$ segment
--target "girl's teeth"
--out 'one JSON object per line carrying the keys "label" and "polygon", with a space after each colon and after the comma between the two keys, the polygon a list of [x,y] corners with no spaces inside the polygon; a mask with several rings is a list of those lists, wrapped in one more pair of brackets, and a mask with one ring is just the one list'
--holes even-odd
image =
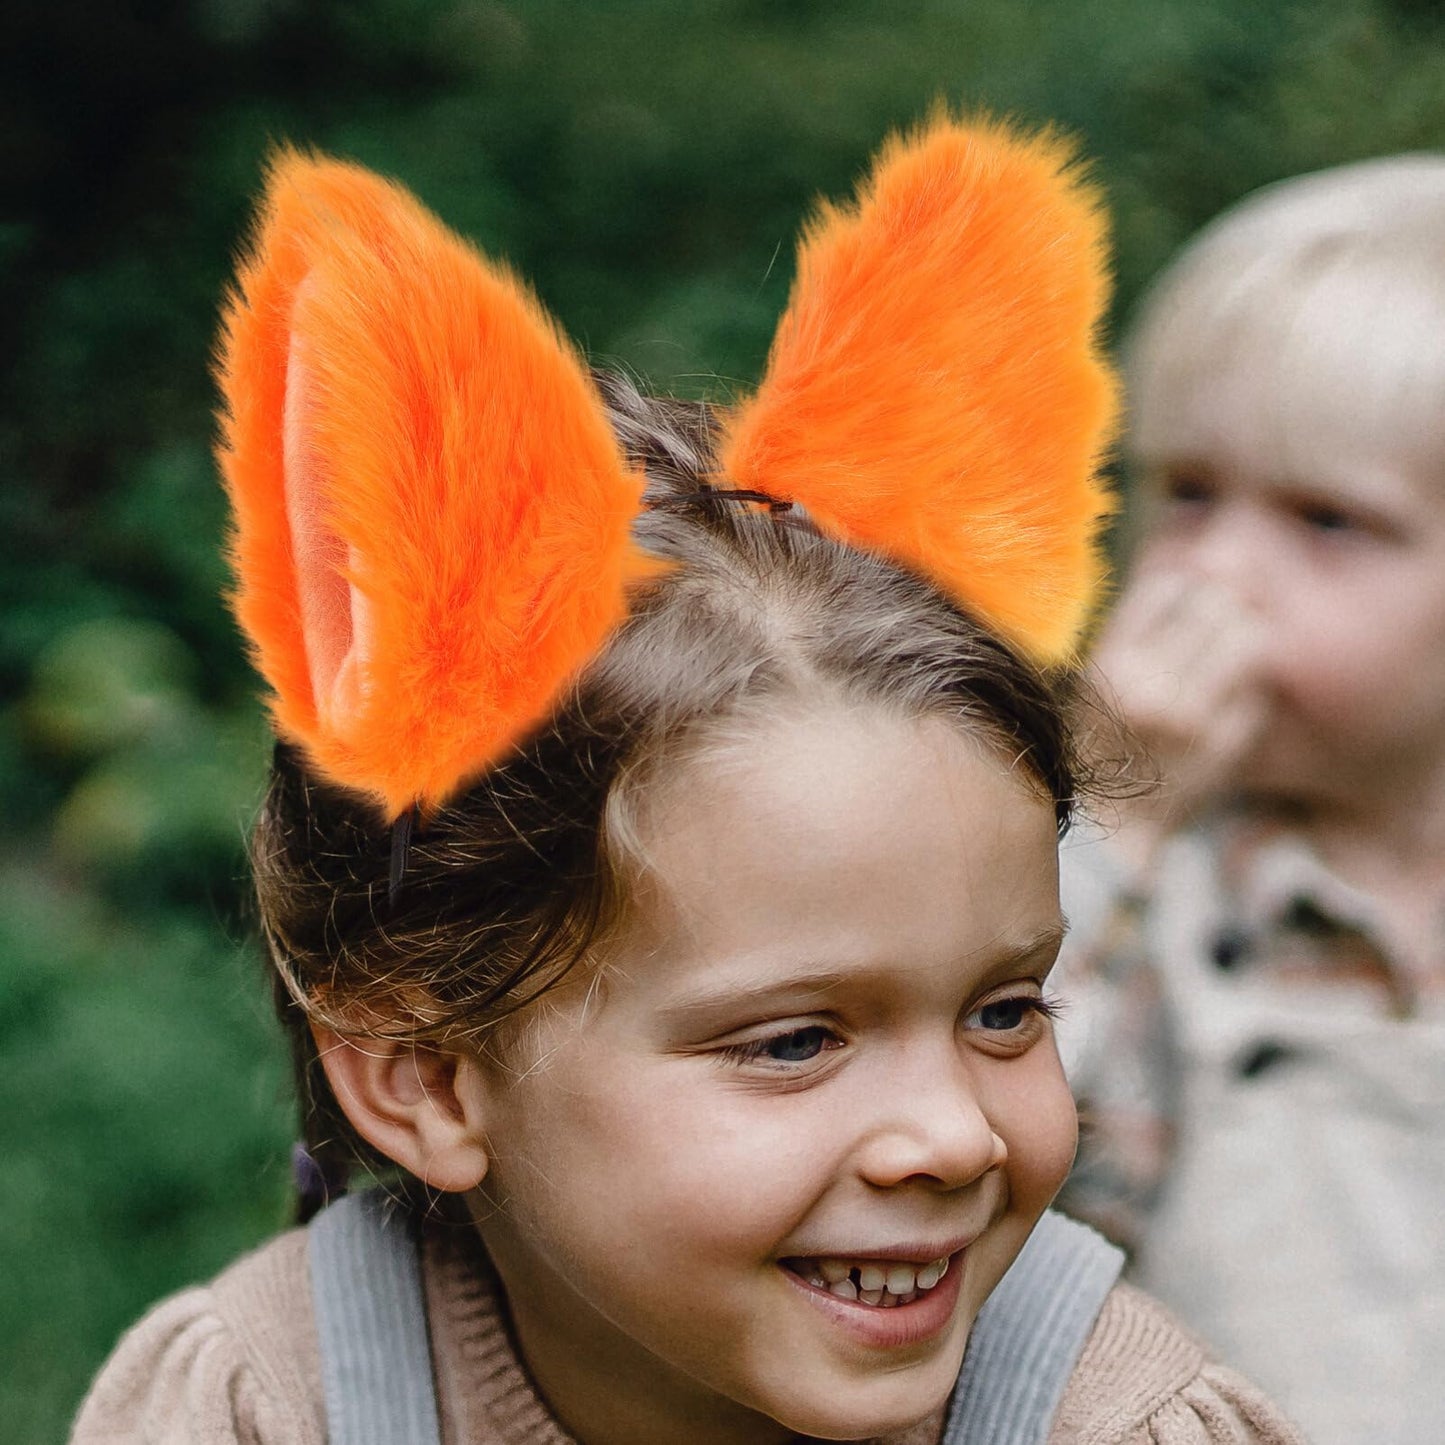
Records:
{"label": "girl's teeth", "polygon": [[915,1288],[915,1271],[913,1267],[904,1265],[897,1265],[887,1269],[885,1287],[890,1294],[901,1297]]}
{"label": "girl's teeth", "polygon": [[949,1261],[946,1257],[920,1267],[903,1264],[880,1265],[876,1264],[853,1265],[844,1259],[829,1257],[810,1261],[798,1271],[810,1285],[827,1291],[836,1297],[876,1307],[891,1308],[911,1303],[936,1285],[947,1272]]}

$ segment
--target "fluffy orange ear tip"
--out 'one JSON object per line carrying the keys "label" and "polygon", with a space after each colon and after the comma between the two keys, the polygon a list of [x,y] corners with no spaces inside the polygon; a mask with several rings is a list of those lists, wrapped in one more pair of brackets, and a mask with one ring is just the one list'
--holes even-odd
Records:
{"label": "fluffy orange ear tip", "polygon": [[1118,417],[1117,383],[1099,348],[1098,331],[1109,291],[1106,225],[1100,196],[1084,176],[1072,144],[1050,131],[1028,135],[996,121],[960,122],[941,110],[919,128],[885,143],[851,205],[823,205],[801,239],[795,285],[758,391],[729,420],[721,452],[723,470],[736,484],[800,502],[823,530],[914,567],[1044,666],[1068,662],[1103,583],[1097,534],[1113,505],[1099,477]]}
{"label": "fluffy orange ear tip", "polygon": [[376,799],[390,817],[418,803],[435,808],[548,717],[558,696],[627,614],[627,591],[658,571],[630,537],[643,479],[627,465],[580,359],[527,289],[444,227],[407,192],[356,166],[285,151],[272,160],[254,234],[226,312],[218,368],[224,403],[220,459],[233,509],[234,608],[272,695],[272,716],[281,735],[300,744],[319,774]]}
{"label": "fluffy orange ear tip", "polygon": [[[274,722],[325,777],[375,798],[388,816],[440,805],[537,727],[627,614],[629,591],[666,571],[631,541],[643,480],[627,466],[579,358],[526,288],[444,228],[409,193],[359,167],[285,149],[272,157],[254,235],[228,302],[217,364],[224,400],[220,457],[233,508],[234,608],[271,690]],[[735,412],[724,436],[723,469],[732,482],[803,504],[824,530],[914,567],[1043,664],[1066,661],[1103,583],[1096,534],[1111,505],[1097,474],[1115,422],[1115,384],[1095,341],[1107,289],[1103,213],[1066,144],[1047,134],[1026,138],[988,121],[967,127],[940,113],[915,134],[889,142],[852,207],[823,208],[802,241],[797,280],[758,393]]]}

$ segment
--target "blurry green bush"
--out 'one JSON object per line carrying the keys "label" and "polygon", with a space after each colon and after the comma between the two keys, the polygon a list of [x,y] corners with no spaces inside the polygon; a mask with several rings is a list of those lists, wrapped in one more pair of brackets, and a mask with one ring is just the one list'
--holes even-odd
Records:
{"label": "blurry green bush", "polygon": [[211,397],[205,371],[216,304],[268,143],[284,138],[353,156],[405,180],[450,222],[517,265],[588,351],[682,392],[726,394],[756,375],[789,280],[792,237],[812,195],[844,190],[882,133],[942,97],[1076,130],[1116,204],[1121,307],[1195,226],[1245,191],[1276,177],[1369,154],[1445,145],[1445,34],[1431,0],[1111,0],[699,0],[685,7],[659,1],[165,0],[139,7],[29,2],[8,5],[0,25],[0,397],[0,788],[5,820],[0,856],[0,1437],[15,1442],[57,1439],[85,1381],[125,1323],[162,1292],[204,1275],[284,1221],[291,1117],[259,965],[245,940],[242,841],[264,770],[266,739],[242,653],[220,602],[222,510],[208,460]]}

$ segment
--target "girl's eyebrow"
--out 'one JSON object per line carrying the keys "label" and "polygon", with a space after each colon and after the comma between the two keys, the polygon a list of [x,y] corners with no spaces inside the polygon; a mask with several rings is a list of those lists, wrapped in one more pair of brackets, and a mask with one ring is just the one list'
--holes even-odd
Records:
{"label": "girl's eyebrow", "polygon": [[[724,977],[714,985],[686,995],[658,1011],[662,1022],[681,1023],[697,1022],[699,1018],[789,1000],[802,1000],[826,993],[858,977],[860,970],[843,970],[835,967],[802,971],[749,984],[731,983]],[[1008,975],[1014,969],[1058,952],[1069,927],[1063,919],[991,959],[979,980],[982,987]]]}
{"label": "girl's eyebrow", "polygon": [[845,971],[832,968],[791,974],[782,978],[773,977],[751,985],[729,984],[725,978],[712,987],[686,995],[659,1012],[664,1021],[685,1022],[702,1016],[754,1006],[785,998],[800,1000],[826,993],[842,984],[850,975]]}

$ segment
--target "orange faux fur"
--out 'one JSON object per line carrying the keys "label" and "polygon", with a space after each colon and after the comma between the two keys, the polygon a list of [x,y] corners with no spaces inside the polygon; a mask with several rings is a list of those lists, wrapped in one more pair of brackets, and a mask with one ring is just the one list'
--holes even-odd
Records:
{"label": "orange faux fur", "polygon": [[802,239],[794,288],[759,390],[730,420],[721,458],[727,481],[801,503],[823,530],[912,566],[1044,665],[1067,660],[1102,584],[1096,533],[1110,503],[1095,479],[1116,415],[1115,384],[1097,349],[1097,329],[1107,293],[1104,222],[1097,195],[1076,173],[1070,147],[1049,133],[1026,139],[995,123],[961,124],[940,113],[915,134],[888,142],[852,207],[823,206]]}
{"label": "orange faux fur", "polygon": [[527,291],[440,225],[408,194],[358,167],[286,152],[273,161],[253,243],[227,306],[218,369],[225,404],[220,458],[233,508],[234,607],[271,689],[274,721],[325,776],[375,797],[392,817],[415,803],[438,804],[550,712],[561,689],[623,616],[628,582],[654,569],[628,539],[642,484],[628,469],[579,360]]}

